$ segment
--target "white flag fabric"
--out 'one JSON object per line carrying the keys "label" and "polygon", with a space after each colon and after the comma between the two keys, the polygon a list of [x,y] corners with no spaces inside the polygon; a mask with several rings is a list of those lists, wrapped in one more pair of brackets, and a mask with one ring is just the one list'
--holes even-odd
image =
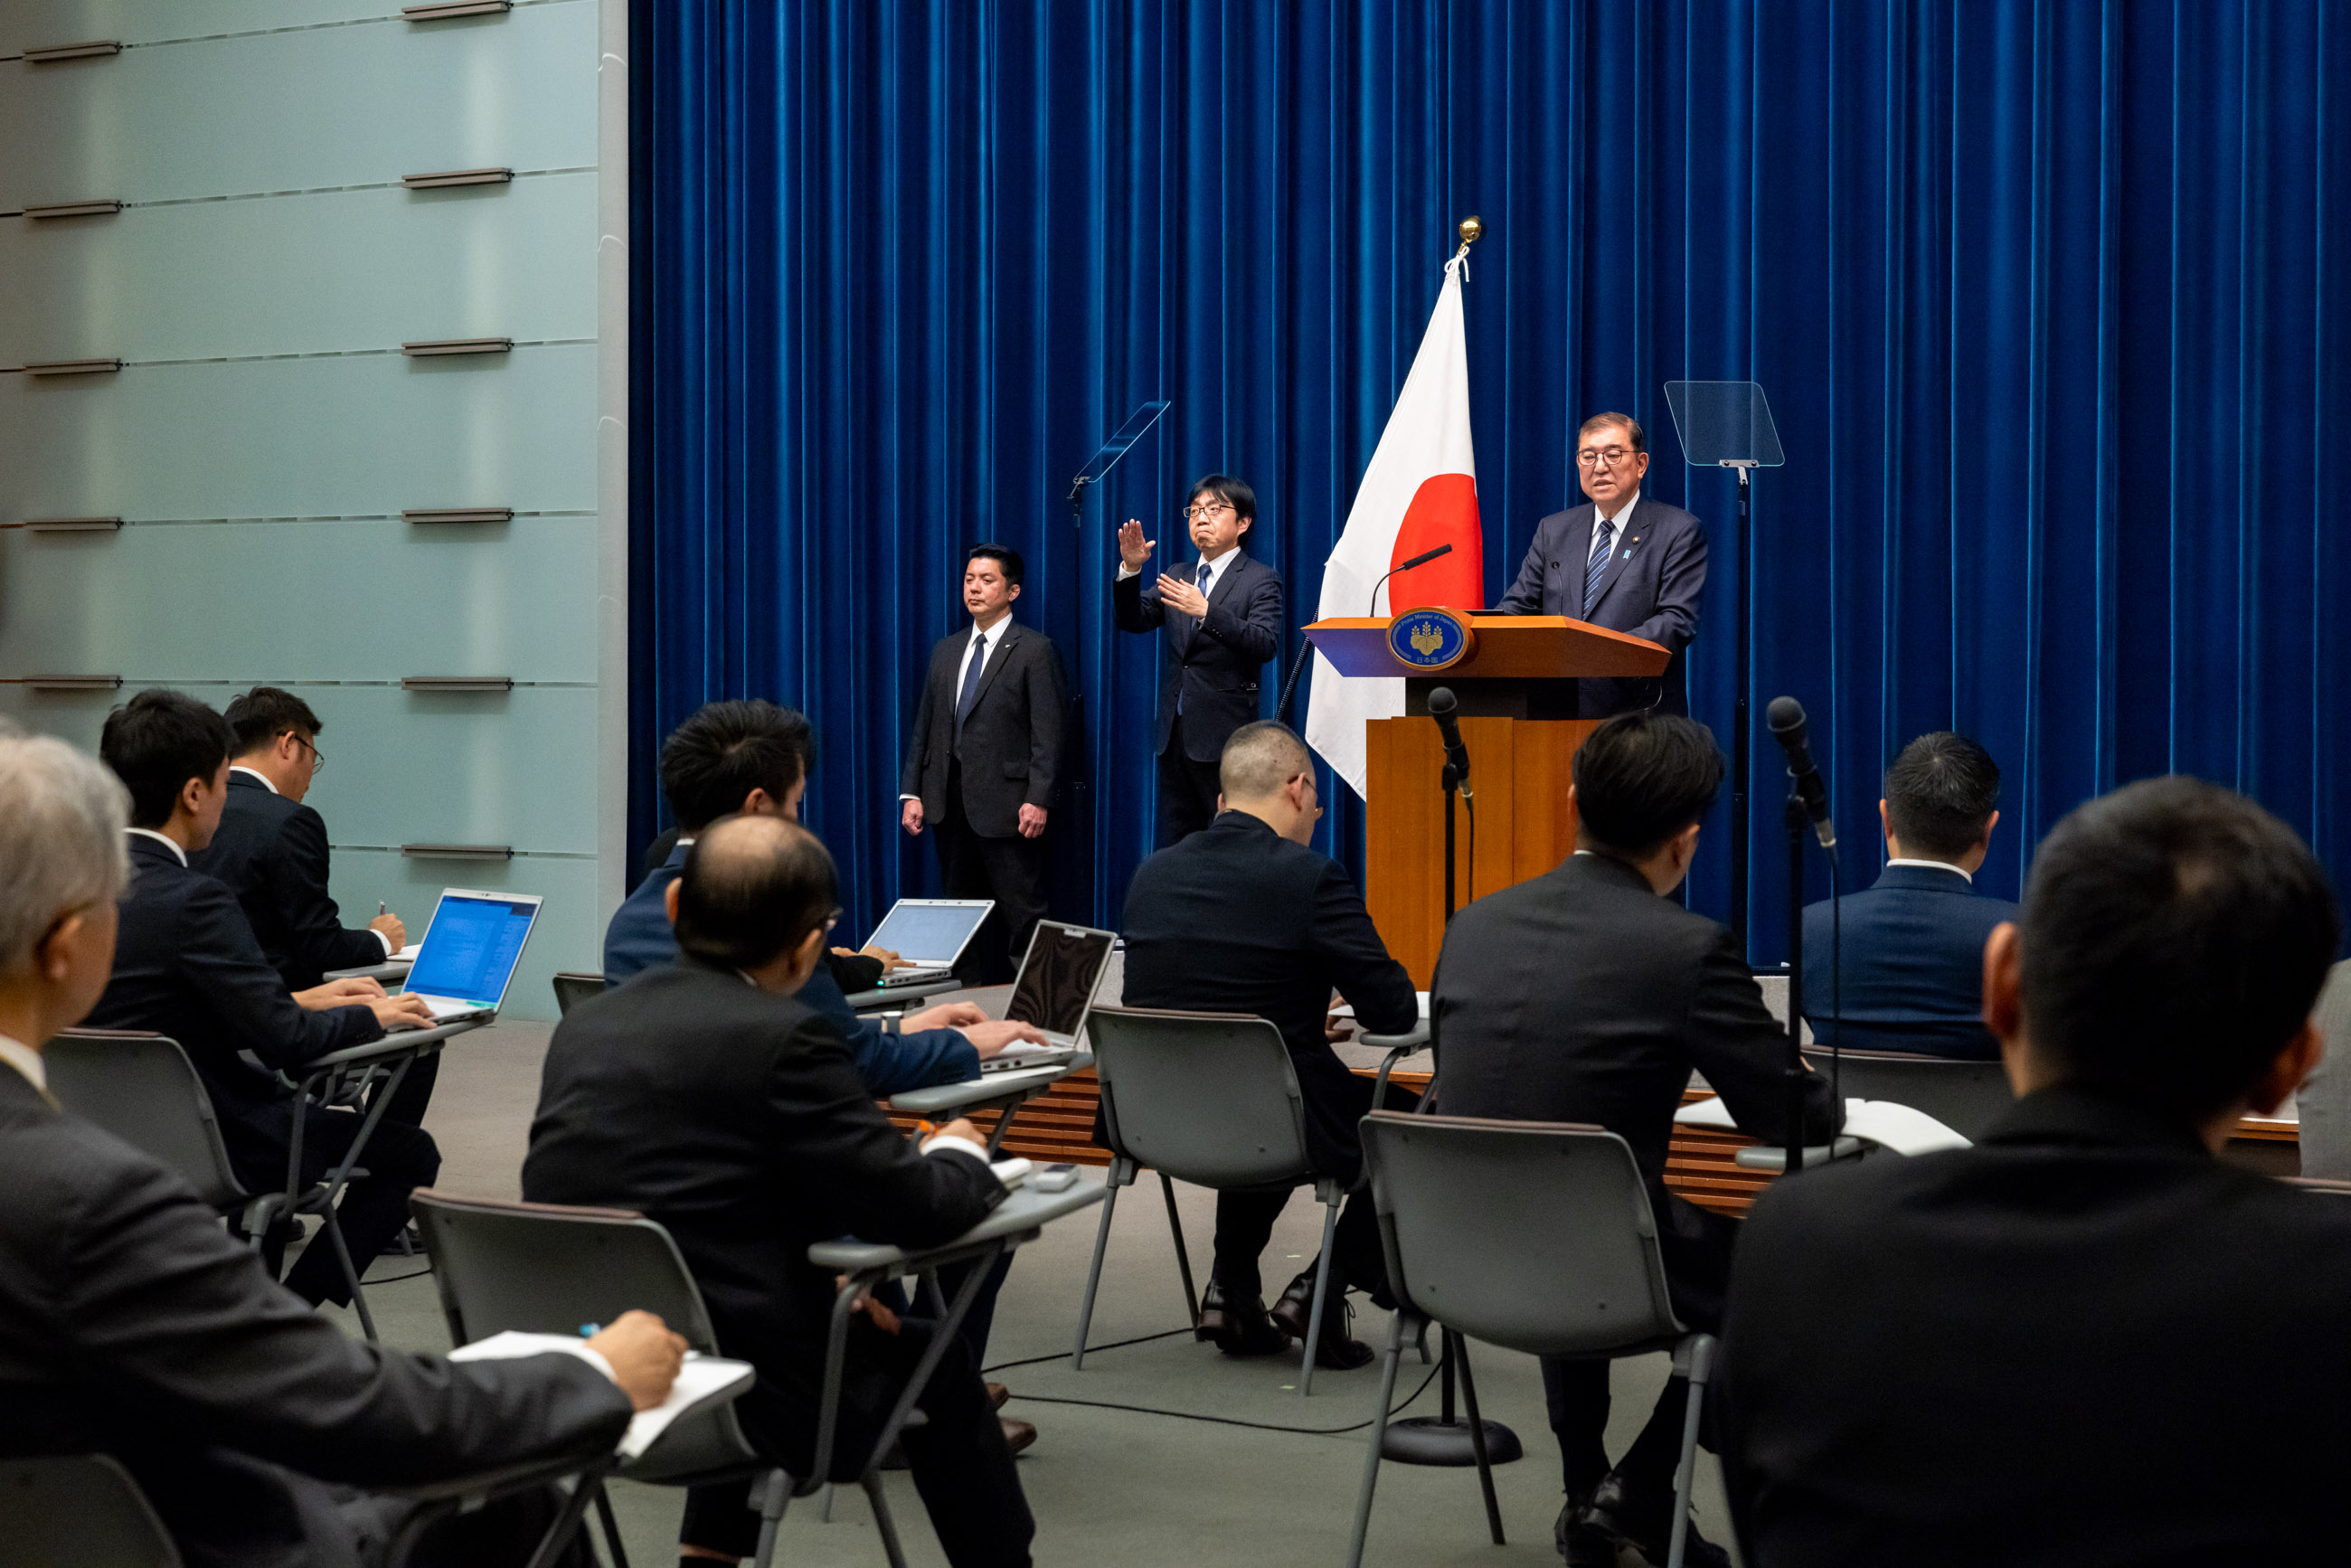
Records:
{"label": "white flag fabric", "polygon": [[[1482,608],[1482,545],[1477,507],[1461,292],[1466,259],[1458,256],[1447,265],[1445,280],[1420,349],[1367,468],[1341,538],[1325,564],[1317,618],[1360,617],[1441,604],[1463,612]],[[1315,653],[1305,739],[1360,796],[1366,795],[1366,722],[1405,713],[1404,679],[1343,677],[1319,652]],[[1391,578],[1373,602],[1374,587],[1395,564],[1443,543],[1453,545],[1449,556]]]}

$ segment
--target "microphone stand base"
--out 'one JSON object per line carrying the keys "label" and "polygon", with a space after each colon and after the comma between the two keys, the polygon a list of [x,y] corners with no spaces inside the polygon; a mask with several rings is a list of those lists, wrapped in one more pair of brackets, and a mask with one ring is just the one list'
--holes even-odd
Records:
{"label": "microphone stand base", "polygon": [[[1390,1462],[1436,1467],[1465,1468],[1476,1465],[1469,1422],[1460,1417],[1450,1421],[1437,1417],[1413,1417],[1389,1423],[1382,1439],[1382,1458]],[[1525,1450],[1514,1432],[1503,1424],[1489,1419],[1482,1422],[1489,1465],[1498,1465],[1520,1459]]]}

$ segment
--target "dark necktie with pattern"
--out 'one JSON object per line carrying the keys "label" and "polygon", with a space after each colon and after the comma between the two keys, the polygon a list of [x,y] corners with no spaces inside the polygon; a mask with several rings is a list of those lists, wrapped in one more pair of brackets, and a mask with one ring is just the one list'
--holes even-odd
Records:
{"label": "dark necktie with pattern", "polygon": [[1587,617],[1592,609],[1599,586],[1612,553],[1616,528],[1613,522],[1602,521],[1596,525],[1593,547],[1588,560],[1583,588],[1583,607]]}

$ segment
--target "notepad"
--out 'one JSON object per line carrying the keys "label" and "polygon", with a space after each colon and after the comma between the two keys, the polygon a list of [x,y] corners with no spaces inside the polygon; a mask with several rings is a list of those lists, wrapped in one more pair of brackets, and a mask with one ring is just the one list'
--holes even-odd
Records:
{"label": "notepad", "polygon": [[[749,1363],[688,1352],[667,1397],[660,1406],[635,1413],[615,1451],[624,1461],[641,1458],[676,1420],[748,1387],[757,1375]],[[575,1336],[509,1330],[452,1351],[448,1359],[457,1361],[512,1359],[549,1353],[574,1354],[585,1343]]]}
{"label": "notepad", "polygon": [[1016,1188],[1022,1185],[1033,1168],[1032,1162],[1025,1157],[1013,1157],[993,1162],[989,1167],[1001,1185],[1008,1190]]}
{"label": "notepad", "polygon": [[[1900,1103],[1848,1098],[1843,1133],[1908,1156],[1970,1145],[1970,1141],[1927,1113]],[[1737,1127],[1727,1107],[1719,1096],[1680,1106],[1674,1119],[1680,1125],[1736,1132]]]}

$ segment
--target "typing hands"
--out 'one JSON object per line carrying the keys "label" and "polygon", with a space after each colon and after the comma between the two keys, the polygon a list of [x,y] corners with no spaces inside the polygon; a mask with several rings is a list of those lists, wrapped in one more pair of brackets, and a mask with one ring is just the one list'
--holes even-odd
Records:
{"label": "typing hands", "polygon": [[328,981],[317,987],[293,993],[293,1000],[308,1010],[328,1010],[343,1006],[368,1003],[386,996],[381,986],[373,978],[353,977]]}
{"label": "typing hands", "polygon": [[596,1351],[611,1368],[616,1382],[638,1412],[657,1406],[667,1397],[687,1347],[684,1338],[669,1330],[662,1318],[649,1312],[632,1309],[585,1342],[588,1348]]}
{"label": "typing hands", "polygon": [[994,1058],[1012,1043],[1022,1042],[1042,1045],[1050,1043],[1034,1025],[1006,1020],[983,1022],[961,1027],[961,1030],[983,1061]]}
{"label": "typing hands", "polygon": [[834,946],[831,950],[835,956],[842,957],[866,957],[881,962],[885,974],[899,968],[913,967],[911,961],[904,959],[899,953],[874,946],[870,945],[855,950],[841,946]]}
{"label": "typing hands", "polygon": [[987,1022],[986,1012],[975,1004],[964,1001],[946,1003],[904,1016],[901,1024],[903,1030],[914,1030],[968,1026]]}

